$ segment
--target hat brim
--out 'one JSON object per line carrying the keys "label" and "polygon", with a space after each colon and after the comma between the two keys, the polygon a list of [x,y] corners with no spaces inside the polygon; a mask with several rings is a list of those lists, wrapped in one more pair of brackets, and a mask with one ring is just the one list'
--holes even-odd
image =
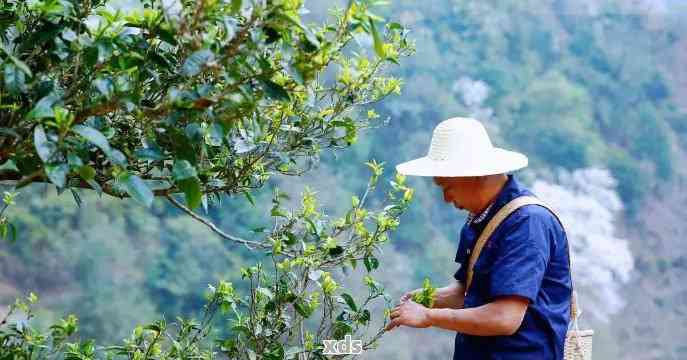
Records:
{"label": "hat brim", "polygon": [[433,160],[427,156],[399,164],[396,167],[397,172],[404,175],[416,176],[439,177],[457,177],[482,176],[506,173],[526,167],[528,164],[528,158],[523,154],[499,148],[493,148],[487,153],[474,154],[476,156],[464,156],[460,159],[438,160]]}

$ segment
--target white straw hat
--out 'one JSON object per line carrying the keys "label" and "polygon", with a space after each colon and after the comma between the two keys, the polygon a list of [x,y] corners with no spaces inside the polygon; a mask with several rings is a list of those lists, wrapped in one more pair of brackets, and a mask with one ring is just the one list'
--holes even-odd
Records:
{"label": "white straw hat", "polygon": [[434,130],[429,151],[427,156],[399,164],[395,167],[400,174],[418,176],[449,177],[483,176],[510,172],[527,166],[528,158],[523,154],[498,148],[493,146],[484,126],[477,119],[456,117],[440,122]]}

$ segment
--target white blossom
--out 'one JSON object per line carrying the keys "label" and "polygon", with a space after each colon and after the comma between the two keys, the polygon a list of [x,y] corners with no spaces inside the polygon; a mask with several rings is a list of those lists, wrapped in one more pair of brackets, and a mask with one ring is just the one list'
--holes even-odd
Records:
{"label": "white blossom", "polygon": [[535,194],[554,208],[564,224],[571,248],[572,256],[574,284],[578,294],[578,300],[583,311],[602,321],[607,321],[609,316],[619,311],[625,305],[621,295],[621,284],[628,282],[633,268],[633,259],[627,240],[617,236],[613,220],[621,213],[622,203],[615,189],[616,183],[607,169],[589,168],[575,171],[571,173],[562,173],[557,184],[539,180],[535,181],[532,188]]}

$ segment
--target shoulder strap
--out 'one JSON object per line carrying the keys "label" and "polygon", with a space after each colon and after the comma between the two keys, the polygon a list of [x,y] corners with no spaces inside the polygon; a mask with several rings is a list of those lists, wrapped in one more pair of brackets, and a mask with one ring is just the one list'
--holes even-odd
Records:
{"label": "shoulder strap", "polygon": [[[506,218],[518,209],[527,205],[538,205],[543,207],[550,211],[556,218],[563,228],[563,224],[555,211],[546,204],[537,198],[532,196],[521,196],[512,200],[501,208],[488,223],[478,238],[471,253],[468,263],[465,296],[472,283],[474,270],[474,266],[480,254],[486,243],[493,233]],[[571,301],[571,315],[573,319],[577,318],[577,306],[574,292]],[[566,242],[570,269],[572,272],[571,256],[568,242]]]}

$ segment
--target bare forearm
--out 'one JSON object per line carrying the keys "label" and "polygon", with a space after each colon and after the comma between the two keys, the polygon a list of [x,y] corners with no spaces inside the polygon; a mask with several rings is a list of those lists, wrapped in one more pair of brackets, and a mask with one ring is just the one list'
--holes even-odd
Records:
{"label": "bare forearm", "polygon": [[436,308],[428,309],[428,315],[431,326],[439,327],[448,330],[456,331],[464,334],[480,336],[490,336],[511,335],[520,325],[514,326],[515,319],[509,314],[490,303],[479,307],[464,309]]}
{"label": "bare forearm", "polygon": [[456,281],[446,287],[438,288],[435,293],[434,302],[433,308],[437,309],[444,308],[455,309],[459,309],[463,308],[464,298],[464,285]]}

